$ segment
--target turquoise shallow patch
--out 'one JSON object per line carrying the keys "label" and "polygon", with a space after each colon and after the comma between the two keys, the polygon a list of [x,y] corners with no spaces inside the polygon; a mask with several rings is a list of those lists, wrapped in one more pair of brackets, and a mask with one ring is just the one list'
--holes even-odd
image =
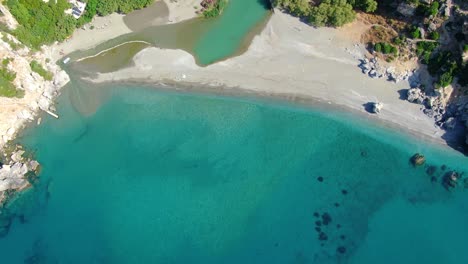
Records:
{"label": "turquoise shallow patch", "polygon": [[[466,205],[468,194],[462,190],[450,194],[437,183],[433,183],[423,167],[414,169],[407,160],[416,150],[427,155],[428,163],[437,166],[436,176],[440,178],[442,164],[468,172],[466,158],[452,151],[413,141],[336,112],[301,109],[277,103],[188,94],[168,93],[140,87],[121,87],[109,89],[109,96],[94,114],[84,116],[75,110],[76,96],[68,89],[59,101],[60,120],[45,118],[42,126],[28,131],[21,141],[35,152],[44,168],[39,183],[9,207],[9,214],[16,214],[8,235],[0,239],[0,253],[3,263],[21,263],[25,261],[43,261],[47,263],[349,263],[414,263],[421,258],[426,263],[467,263],[468,252],[462,248],[467,243],[468,232],[464,225],[468,220]],[[320,230],[328,237],[320,242],[316,221],[321,221]],[[326,225],[321,219],[326,212],[332,220]],[[336,252],[339,247],[347,249],[344,254]]]}

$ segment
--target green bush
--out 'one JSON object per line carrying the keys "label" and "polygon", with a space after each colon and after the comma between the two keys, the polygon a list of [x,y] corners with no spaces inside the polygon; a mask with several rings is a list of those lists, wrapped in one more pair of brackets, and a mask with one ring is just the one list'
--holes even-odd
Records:
{"label": "green bush", "polygon": [[424,16],[427,17],[431,16],[435,17],[438,13],[438,11],[440,6],[439,2],[435,1],[430,5],[419,3],[416,10],[416,14],[420,16]]}
{"label": "green bush", "polygon": [[433,31],[428,34],[428,38],[434,40],[438,40],[440,38],[440,34],[438,32],[434,31]]}
{"label": "green bush", "polygon": [[307,0],[276,0],[272,3],[276,6],[278,6],[284,9],[290,13],[296,16],[301,17],[306,17],[310,14],[311,8],[310,2]]}
{"label": "green bush", "polygon": [[338,27],[350,22],[352,22],[355,18],[355,13],[352,6],[348,4],[346,0],[325,0],[320,3],[320,6],[312,7],[310,12],[309,19],[310,23],[317,26],[329,26]]}
{"label": "green bush", "polygon": [[468,44],[464,44],[463,49],[464,52],[468,52]]}
{"label": "green bush", "polygon": [[16,77],[16,73],[12,72],[7,69],[8,63],[9,65],[10,59],[6,58],[2,60],[2,65],[0,68],[0,96],[7,97],[20,97],[24,96],[24,91],[16,89],[16,88],[13,83]]}
{"label": "green bush", "polygon": [[434,51],[438,44],[434,42],[422,41],[421,41],[416,44],[416,53],[418,57],[420,57],[422,63],[424,64],[428,64],[431,57],[432,52]]}
{"label": "green bush", "polygon": [[72,34],[76,27],[80,27],[86,23],[90,22],[95,15],[106,15],[114,12],[127,13],[133,10],[145,7],[152,3],[155,0],[108,0],[104,1],[94,0],[88,0],[85,12],[78,20],[71,16],[63,12],[71,7],[70,3],[66,0],[47,1],[47,3],[37,0],[6,0],[6,4],[20,25],[13,33],[20,41],[30,47],[37,49],[42,45],[64,40]]}
{"label": "green bush", "polygon": [[398,49],[392,45],[388,43],[384,42],[380,42],[382,43],[377,43],[374,45],[374,49],[376,52],[380,52],[384,54],[390,54],[397,55],[398,53]]}
{"label": "green bush", "polygon": [[370,13],[376,11],[378,5],[377,1],[373,0],[348,0],[349,5],[350,4],[355,8]]}
{"label": "green bush", "polygon": [[209,7],[203,11],[203,16],[206,18],[211,18],[219,16],[227,5],[227,0],[217,0],[211,5],[213,6]]}
{"label": "green bush", "polygon": [[50,81],[53,79],[53,75],[50,72],[43,68],[41,64],[35,60],[32,60],[30,64],[31,70],[35,72],[45,79],[45,80]]}
{"label": "green bush", "polygon": [[410,33],[410,35],[413,39],[417,39],[421,38],[421,30],[420,32],[419,28],[415,27],[413,27]]}
{"label": "green bush", "polygon": [[464,70],[459,70],[459,66],[455,57],[451,52],[447,51],[442,51],[432,56],[429,61],[428,66],[428,70],[431,75],[437,77],[437,80],[434,85],[438,88],[442,88],[447,86],[452,83],[454,78],[458,73]]}
{"label": "green bush", "polygon": [[393,43],[397,45],[401,45],[405,43],[406,41],[406,37],[404,36],[397,36],[399,37],[395,37],[393,41]]}
{"label": "green bush", "polygon": [[381,43],[376,43],[374,46],[374,50],[377,52],[382,52],[382,47]]}

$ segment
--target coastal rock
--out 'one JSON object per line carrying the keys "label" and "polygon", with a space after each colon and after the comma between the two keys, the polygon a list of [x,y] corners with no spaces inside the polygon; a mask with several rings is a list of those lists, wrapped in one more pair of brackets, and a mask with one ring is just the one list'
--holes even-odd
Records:
{"label": "coastal rock", "polygon": [[11,155],[11,160],[15,162],[20,162],[22,159],[22,155],[26,152],[22,150],[18,150]]}
{"label": "coastal rock", "polygon": [[18,189],[26,187],[28,183],[26,179],[24,179],[24,175],[28,172],[28,166],[19,162],[15,162],[12,166],[8,165],[4,165],[0,170],[0,192],[10,189]]}
{"label": "coastal rock", "polygon": [[413,103],[422,104],[424,101],[424,93],[418,88],[412,88],[407,91],[407,99],[408,101]]}
{"label": "coastal rock", "polygon": [[413,155],[410,160],[413,165],[416,166],[420,166],[424,164],[425,162],[425,157],[421,154],[417,153]]}
{"label": "coastal rock", "polygon": [[383,108],[383,104],[379,102],[374,102],[376,103],[372,103],[372,112],[377,114],[380,113],[381,109]]}
{"label": "coastal rock", "polygon": [[455,118],[453,117],[448,118],[444,123],[443,126],[445,129],[451,130],[455,128],[457,122]]}
{"label": "coastal rock", "polygon": [[444,175],[442,184],[443,184],[446,189],[447,187],[447,189],[456,187],[458,180],[460,176],[457,172],[453,171],[449,171],[451,172],[448,172]]}

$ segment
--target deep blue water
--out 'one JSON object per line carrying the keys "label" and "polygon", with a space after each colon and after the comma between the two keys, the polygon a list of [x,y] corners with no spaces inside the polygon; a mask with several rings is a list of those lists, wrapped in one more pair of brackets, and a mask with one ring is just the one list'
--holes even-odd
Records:
{"label": "deep blue water", "polygon": [[[468,192],[461,187],[449,192],[440,185],[441,175],[451,169],[468,172],[468,159],[449,149],[434,146],[419,140],[410,140],[406,135],[379,128],[350,114],[316,109],[304,109],[279,103],[201,95],[170,93],[142,87],[113,87],[106,96],[96,98],[103,101],[96,109],[86,104],[82,93],[68,89],[59,101],[60,120],[46,118],[41,126],[28,130],[21,142],[34,151],[43,167],[38,183],[9,206],[7,213],[15,216],[8,234],[0,239],[0,256],[2,263],[355,263],[362,264],[373,263],[468,263],[468,228]],[[424,167],[415,168],[407,161],[414,152],[425,153],[429,165],[437,166],[434,183]],[[331,217],[330,221],[321,221],[325,212]],[[344,247],[344,254],[337,251],[338,247]],[[442,164],[449,167],[444,172],[441,168]],[[323,232],[321,241],[317,227]]]}

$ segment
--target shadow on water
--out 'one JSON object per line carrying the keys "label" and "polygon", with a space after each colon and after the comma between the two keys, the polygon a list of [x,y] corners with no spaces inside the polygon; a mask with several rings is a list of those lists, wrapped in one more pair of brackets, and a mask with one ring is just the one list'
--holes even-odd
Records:
{"label": "shadow on water", "polygon": [[273,8],[273,1],[275,0],[258,0],[256,1],[266,9],[268,9],[272,10]]}

